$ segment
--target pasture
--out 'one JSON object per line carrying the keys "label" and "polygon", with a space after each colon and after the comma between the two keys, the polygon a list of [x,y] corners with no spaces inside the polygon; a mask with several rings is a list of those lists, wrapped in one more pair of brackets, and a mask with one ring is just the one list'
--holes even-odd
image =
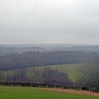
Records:
{"label": "pasture", "polygon": [[28,87],[8,87],[0,86],[0,99],[99,99],[99,97],[97,96],[89,96],[83,95],[71,94],[62,92],[50,91],[52,90],[48,91],[50,90],[45,90],[40,88]]}
{"label": "pasture", "polygon": [[[45,68],[45,67],[49,67],[56,70],[57,69],[63,72],[66,72],[71,80],[74,81],[76,80],[77,74],[77,68],[79,68],[79,66],[83,65],[81,64],[62,64],[58,65],[54,65],[44,66],[38,66],[33,68],[37,68],[41,70]],[[31,70],[32,67],[31,67],[29,68],[27,69],[30,70]]]}
{"label": "pasture", "polygon": [[[78,72],[77,69],[78,68],[80,68],[78,67],[83,65],[81,64],[62,64],[58,65],[54,65],[42,66],[30,67],[26,68],[27,72],[27,77],[30,71],[31,73],[33,68],[37,69],[41,71],[46,67],[48,68],[49,67],[52,69],[62,71],[60,72],[64,72],[68,74],[70,80],[75,81],[77,78],[78,73],[76,72]],[[9,72],[10,75],[14,73],[14,71],[17,71],[15,70],[9,70],[9,71],[5,72],[7,71],[4,71],[5,77],[6,75],[6,73]],[[29,75],[29,77],[30,77],[30,76]]]}

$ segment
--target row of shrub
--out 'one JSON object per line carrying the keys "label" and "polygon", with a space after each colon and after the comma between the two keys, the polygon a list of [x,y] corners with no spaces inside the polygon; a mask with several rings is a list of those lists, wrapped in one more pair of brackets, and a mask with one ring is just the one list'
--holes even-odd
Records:
{"label": "row of shrub", "polygon": [[82,86],[75,86],[71,85],[59,84],[45,83],[38,83],[24,82],[0,82],[0,86],[13,86],[26,87],[35,87],[48,88],[55,88],[68,89],[79,90],[90,91],[95,92],[99,92],[99,87],[92,87],[90,88]]}

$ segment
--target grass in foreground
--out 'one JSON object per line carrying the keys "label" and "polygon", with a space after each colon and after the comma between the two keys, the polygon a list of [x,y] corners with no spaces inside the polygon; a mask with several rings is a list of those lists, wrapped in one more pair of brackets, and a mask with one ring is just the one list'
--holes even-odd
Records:
{"label": "grass in foreground", "polygon": [[69,94],[60,92],[48,91],[38,88],[28,87],[0,87],[0,99],[99,99],[99,97],[91,96],[77,95],[73,94]]}

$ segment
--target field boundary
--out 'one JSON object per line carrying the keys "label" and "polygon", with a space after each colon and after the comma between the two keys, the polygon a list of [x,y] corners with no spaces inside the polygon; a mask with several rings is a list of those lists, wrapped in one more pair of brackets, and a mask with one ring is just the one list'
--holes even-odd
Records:
{"label": "field boundary", "polygon": [[82,95],[95,96],[99,96],[99,93],[95,93],[97,92],[93,93],[95,92],[85,91],[79,90],[67,89],[54,88],[42,88],[43,90],[47,90],[54,91],[67,93],[76,94]]}

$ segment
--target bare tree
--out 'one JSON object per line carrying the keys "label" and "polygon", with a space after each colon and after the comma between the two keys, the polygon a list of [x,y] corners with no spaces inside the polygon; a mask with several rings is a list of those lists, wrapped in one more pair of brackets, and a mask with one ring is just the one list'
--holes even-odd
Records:
{"label": "bare tree", "polygon": [[89,88],[94,88],[92,87],[98,88],[99,86],[99,62],[93,61],[92,62],[84,64],[78,68],[80,69],[77,70],[78,74],[78,80],[80,84]]}

